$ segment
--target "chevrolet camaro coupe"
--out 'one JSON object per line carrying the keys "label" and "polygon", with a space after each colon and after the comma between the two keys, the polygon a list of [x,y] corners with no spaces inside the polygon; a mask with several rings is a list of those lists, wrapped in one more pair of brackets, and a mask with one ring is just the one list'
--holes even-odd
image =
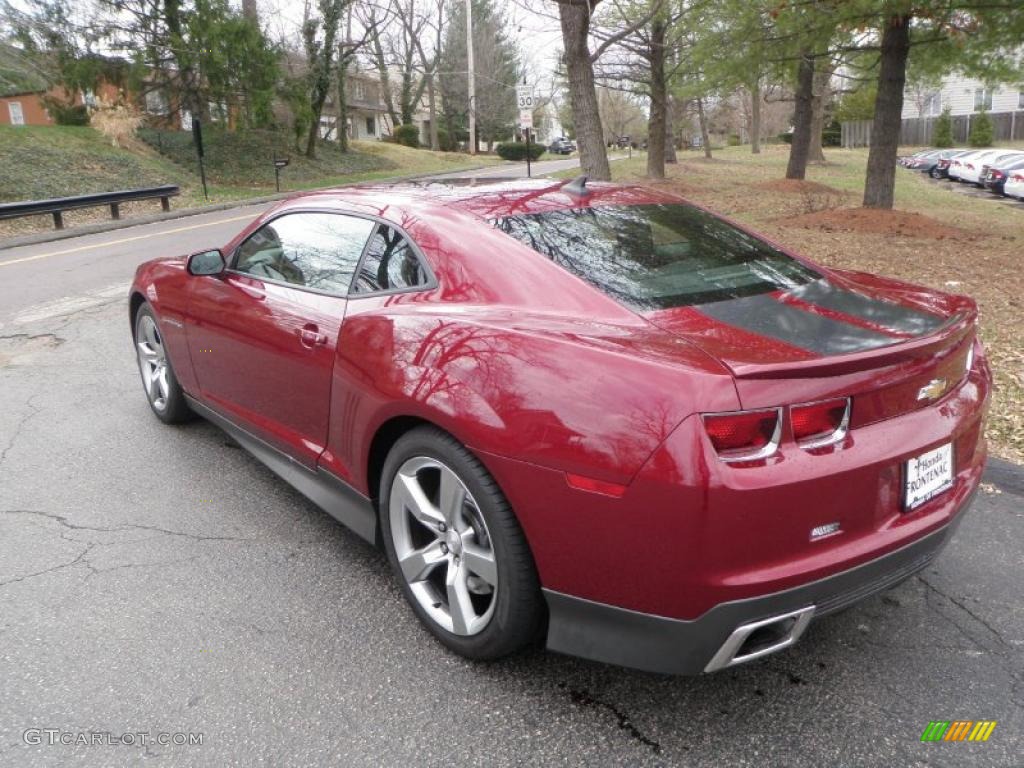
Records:
{"label": "chevrolet camaro coupe", "polygon": [[494,659],[540,640],[558,652],[656,672],[690,674],[723,669],[789,647],[814,620],[899,583],[932,562],[959,523],[978,485],[986,457],[983,424],[992,378],[977,335],[974,301],[881,277],[819,266],[666,191],[585,181],[428,182],[347,188],[300,195],[271,209],[221,248],[142,264],[130,291],[130,322],[144,390],[155,416],[171,424],[198,414],[220,426],[287,482],[384,552],[415,616],[448,648],[471,659]]}

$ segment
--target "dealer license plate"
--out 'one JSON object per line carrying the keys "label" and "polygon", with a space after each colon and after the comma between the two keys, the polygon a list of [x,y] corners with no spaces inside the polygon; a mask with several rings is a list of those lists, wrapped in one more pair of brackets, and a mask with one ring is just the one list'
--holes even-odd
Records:
{"label": "dealer license plate", "polygon": [[952,487],[954,474],[952,444],[947,444],[911,459],[906,463],[904,495],[904,509],[910,511]]}

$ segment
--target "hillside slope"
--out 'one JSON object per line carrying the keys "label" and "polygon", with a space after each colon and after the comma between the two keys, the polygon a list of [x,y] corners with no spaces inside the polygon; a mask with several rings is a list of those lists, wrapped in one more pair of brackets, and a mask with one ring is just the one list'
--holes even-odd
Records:
{"label": "hillside slope", "polygon": [[194,181],[186,171],[154,153],[144,150],[135,152],[113,147],[102,135],[88,127],[48,126],[0,127],[0,202],[38,199],[168,184],[191,185]]}

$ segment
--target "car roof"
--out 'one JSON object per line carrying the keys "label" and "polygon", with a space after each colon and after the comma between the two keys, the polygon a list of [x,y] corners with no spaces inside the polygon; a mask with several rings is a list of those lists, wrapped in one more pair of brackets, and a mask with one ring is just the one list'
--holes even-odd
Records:
{"label": "car roof", "polygon": [[680,198],[669,193],[638,186],[598,182],[586,182],[581,193],[567,180],[506,178],[477,179],[469,178],[426,178],[389,183],[373,183],[300,194],[290,199],[278,209],[316,205],[328,207],[352,207],[370,209],[381,216],[385,207],[394,216],[415,213],[426,216],[444,209],[456,209],[488,220],[545,211],[606,205],[631,205],[657,203],[680,202]]}

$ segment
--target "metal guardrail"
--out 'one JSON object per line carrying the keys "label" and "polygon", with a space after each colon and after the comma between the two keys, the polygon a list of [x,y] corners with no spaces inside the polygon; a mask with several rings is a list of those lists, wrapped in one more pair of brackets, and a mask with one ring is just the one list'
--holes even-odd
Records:
{"label": "metal guardrail", "polygon": [[176,185],[167,185],[158,187],[90,194],[36,201],[26,201],[0,204],[0,219],[8,219],[50,213],[53,218],[55,230],[64,230],[63,212],[68,210],[109,205],[113,220],[120,220],[120,204],[133,201],[160,198],[163,211],[170,211],[170,197],[180,195],[180,188]]}

